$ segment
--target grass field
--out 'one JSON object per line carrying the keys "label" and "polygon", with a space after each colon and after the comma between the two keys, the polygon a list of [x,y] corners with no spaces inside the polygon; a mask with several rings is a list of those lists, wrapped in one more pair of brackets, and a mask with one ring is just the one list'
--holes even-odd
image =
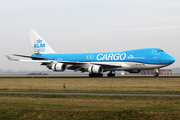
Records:
{"label": "grass field", "polygon": [[160,94],[158,93],[165,94],[180,94],[180,78],[0,78],[0,91],[28,91],[49,92],[75,92],[102,93],[154,93]]}
{"label": "grass field", "polygon": [[180,99],[175,97],[171,98],[172,97],[117,97],[83,96],[74,96],[52,95],[14,95],[0,94],[0,119],[85,119],[83,120],[92,119],[149,119],[180,119]]}
{"label": "grass field", "polygon": [[[120,97],[116,96],[112,97],[108,96],[78,96],[66,95],[68,96],[60,95],[22,95],[4,94],[0,94],[0,119],[62,119],[66,120],[71,119],[82,119],[86,120],[97,119],[103,119],[101,120],[109,119],[113,120],[120,119],[159,119],[161,120],[166,119],[175,120],[180,119],[180,101],[179,97]],[[106,93],[149,93],[180,94],[180,78],[5,78],[0,78],[0,91],[27,91],[50,92],[73,92]]]}

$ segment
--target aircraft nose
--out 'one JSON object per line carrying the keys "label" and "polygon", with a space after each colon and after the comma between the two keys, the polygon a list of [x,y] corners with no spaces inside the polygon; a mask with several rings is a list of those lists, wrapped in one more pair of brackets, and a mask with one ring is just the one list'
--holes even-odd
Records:
{"label": "aircraft nose", "polygon": [[175,58],[167,54],[161,57],[162,63],[167,64],[171,64],[175,62]]}
{"label": "aircraft nose", "polygon": [[175,58],[171,56],[170,55],[169,61],[170,63],[174,63],[175,62]]}

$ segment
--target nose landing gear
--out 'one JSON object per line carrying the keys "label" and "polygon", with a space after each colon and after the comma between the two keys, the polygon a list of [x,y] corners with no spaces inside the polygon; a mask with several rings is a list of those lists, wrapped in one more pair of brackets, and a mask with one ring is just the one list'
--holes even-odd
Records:
{"label": "nose landing gear", "polygon": [[155,69],[154,76],[154,77],[158,77],[159,75],[159,69]]}

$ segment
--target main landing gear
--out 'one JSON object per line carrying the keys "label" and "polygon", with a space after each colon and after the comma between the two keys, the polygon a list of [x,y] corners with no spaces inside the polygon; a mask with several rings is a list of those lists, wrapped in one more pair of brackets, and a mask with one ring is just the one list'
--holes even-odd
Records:
{"label": "main landing gear", "polygon": [[154,76],[154,77],[158,77],[159,75],[159,69],[155,69]]}
{"label": "main landing gear", "polygon": [[103,74],[102,73],[98,74],[95,74],[91,73],[90,72],[89,77],[103,77]]}
{"label": "main landing gear", "polygon": [[[103,77],[103,74],[101,73],[97,74],[91,73],[90,72],[89,77]],[[107,77],[115,77],[115,72],[114,71],[110,71],[107,75]]]}
{"label": "main landing gear", "polygon": [[115,73],[111,73],[113,72],[111,71],[106,75],[109,77],[115,77]]}

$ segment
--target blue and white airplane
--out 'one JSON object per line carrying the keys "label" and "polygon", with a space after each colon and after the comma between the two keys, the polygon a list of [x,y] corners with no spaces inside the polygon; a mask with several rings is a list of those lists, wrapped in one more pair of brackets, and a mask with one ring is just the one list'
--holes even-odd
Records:
{"label": "blue and white airplane", "polygon": [[44,40],[35,30],[29,30],[29,35],[32,46],[34,52],[31,56],[25,55],[13,54],[16,56],[31,58],[31,60],[14,59],[8,56],[6,56],[9,60],[14,61],[30,62],[34,62],[41,63],[41,65],[44,65],[48,68],[54,71],[59,71],[61,72],[66,70],[67,69],[77,71],[85,72],[89,72],[89,77],[102,77],[104,72],[110,72],[106,75],[109,77],[114,77],[115,75],[115,71],[127,71],[130,73],[138,73],[142,70],[155,69],[154,75],[156,78],[159,74],[159,68],[161,68],[169,65],[176,61],[175,60],[172,56],[171,56],[163,51],[162,49],[156,48],[151,48],[139,49],[131,50],[120,52],[109,52],[87,53],[56,53]]}

